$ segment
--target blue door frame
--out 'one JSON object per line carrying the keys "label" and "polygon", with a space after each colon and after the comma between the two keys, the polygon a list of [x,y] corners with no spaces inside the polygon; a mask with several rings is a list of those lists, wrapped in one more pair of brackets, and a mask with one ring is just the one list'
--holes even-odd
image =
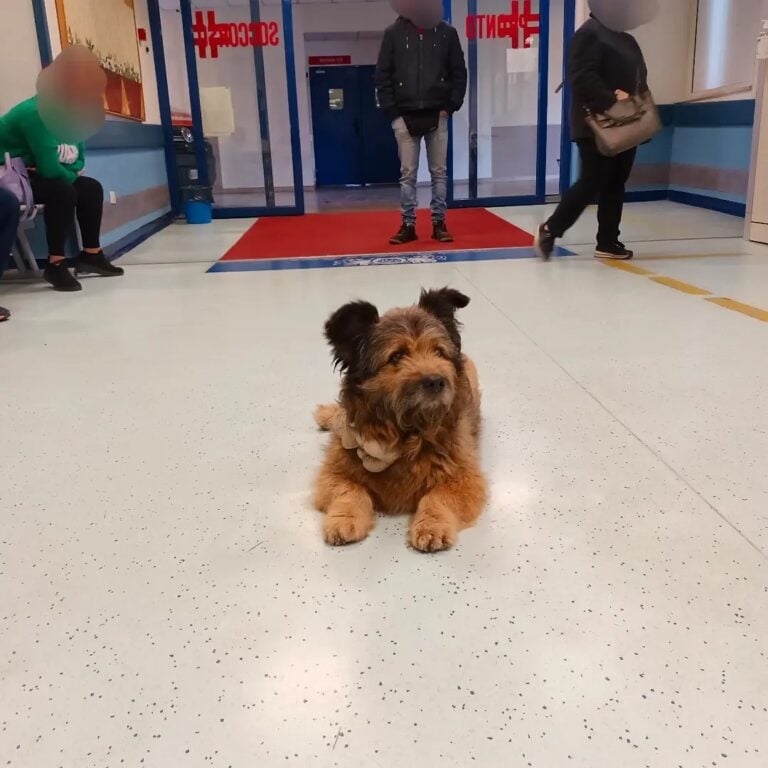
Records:
{"label": "blue door frame", "polygon": [[[535,195],[477,198],[477,146],[470,144],[470,199],[455,200],[454,193],[453,153],[454,144],[453,121],[449,122],[448,179],[448,205],[453,208],[484,207],[496,207],[539,204],[546,202],[547,121],[548,117],[549,82],[550,0],[540,0],[539,92],[537,138],[536,185]],[[570,88],[565,75],[571,38],[575,30],[576,0],[564,0],[564,16],[563,37],[564,55],[563,76],[564,86],[561,92],[562,106],[562,123],[559,180],[560,194],[564,193],[571,183],[572,148],[569,125]],[[469,40],[467,54],[469,91],[470,137],[476,128],[472,117],[477,114],[477,40]],[[447,21],[452,22],[452,0],[443,0],[444,14]],[[467,15],[477,15],[478,0],[467,0]]]}
{"label": "blue door frame", "polygon": [[[295,205],[291,206],[279,206],[275,204],[271,146],[270,142],[266,92],[264,87],[257,87],[257,101],[262,140],[261,147],[265,182],[266,206],[238,207],[214,207],[213,218],[233,218],[296,215],[304,214],[304,197],[294,51],[292,9],[290,0],[281,0],[286,75]],[[192,118],[192,132],[195,142],[198,179],[203,186],[209,184],[204,135],[193,25],[192,0],[179,0],[185,49],[185,58]],[[158,88],[168,153],[173,152],[172,126],[170,126],[170,98],[164,57],[158,62],[162,55],[162,46],[155,45]],[[162,31],[158,0],[148,0],[150,27],[153,41],[162,41]],[[254,55],[253,63],[258,85],[265,82],[263,59],[258,50]],[[260,17],[259,0],[250,0],[251,20],[258,22]]]}
{"label": "blue door frame", "polygon": [[[214,209],[215,218],[254,217],[274,215],[300,215],[305,213],[294,50],[292,9],[290,0],[281,0],[293,170],[295,206],[236,207]],[[449,184],[449,204],[453,207],[473,207],[534,204],[545,201],[546,133],[548,86],[549,0],[540,0],[540,12],[547,22],[541,24],[539,97],[537,147],[537,183],[535,196],[485,198],[457,201],[453,198],[453,124],[449,122],[448,174]],[[157,78],[159,102],[165,139],[171,201],[178,201],[169,91],[163,45],[159,0],[147,0]],[[199,180],[207,180],[207,165],[202,140],[203,132],[192,20],[191,0],[180,0],[184,29],[185,54],[193,117],[193,134],[196,140],[196,160]],[[562,121],[560,179],[561,194],[570,186],[572,177],[572,144],[570,140],[568,113],[571,97],[571,90],[564,75],[565,84],[562,93]],[[41,63],[44,67],[53,59],[48,29],[45,0],[31,0],[35,19]],[[563,37],[565,69],[572,36],[575,30],[576,0],[565,0]],[[473,53],[470,43],[470,67],[477,81],[476,40]],[[265,171],[269,166],[271,178],[271,147],[263,147]],[[267,119],[265,100],[258,100],[260,124]],[[443,0],[445,18],[451,22],[451,0]],[[477,0],[467,0],[468,13],[473,13],[477,6]],[[251,13],[259,13],[258,0],[250,0]],[[255,55],[254,65],[258,71],[259,60]]]}

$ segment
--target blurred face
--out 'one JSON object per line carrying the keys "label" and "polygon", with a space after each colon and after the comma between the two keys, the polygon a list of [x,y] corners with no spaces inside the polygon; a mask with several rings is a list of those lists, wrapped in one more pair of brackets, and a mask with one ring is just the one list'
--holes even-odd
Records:
{"label": "blurred face", "polygon": [[659,0],[589,0],[590,10],[599,21],[607,27],[615,31],[624,32],[632,30],[649,23],[655,18],[659,9]]}
{"label": "blurred face", "polygon": [[66,48],[38,77],[38,106],[41,117],[50,131],[63,142],[74,143],[85,140],[98,131],[104,121],[104,95],[106,87],[106,77],[96,57],[88,49],[78,46]]}
{"label": "blurred face", "polygon": [[427,29],[437,26],[443,18],[443,7],[442,0],[391,0],[391,5],[395,12],[399,15],[409,20],[417,26]]}

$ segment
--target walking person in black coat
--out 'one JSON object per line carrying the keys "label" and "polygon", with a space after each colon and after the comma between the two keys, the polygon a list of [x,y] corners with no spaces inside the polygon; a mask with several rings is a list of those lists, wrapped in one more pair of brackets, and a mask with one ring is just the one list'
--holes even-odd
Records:
{"label": "walking person in black coat", "polygon": [[651,21],[658,11],[658,0],[590,0],[591,18],[574,34],[566,75],[572,89],[570,120],[572,139],[578,146],[581,162],[581,177],[566,193],[553,215],[538,230],[534,244],[541,258],[549,259],[557,241],[577,222],[587,206],[598,200],[598,226],[596,258],[629,259],[634,254],[619,241],[626,183],[632,170],[636,154],[635,148],[613,157],[603,156],[598,150],[592,133],[585,120],[586,112],[601,113],[633,94],[647,92],[647,67],[641,50],[635,38],[627,32]]}

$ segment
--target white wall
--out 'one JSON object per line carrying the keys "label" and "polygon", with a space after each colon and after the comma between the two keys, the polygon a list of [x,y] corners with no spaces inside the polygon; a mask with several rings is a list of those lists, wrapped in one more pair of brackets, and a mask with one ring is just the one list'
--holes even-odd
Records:
{"label": "white wall", "polygon": [[672,104],[680,101],[688,95],[689,40],[693,27],[693,10],[690,0],[661,0],[659,14],[653,22],[633,32],[640,45],[647,63],[649,72],[649,83],[656,101],[661,104]]}
{"label": "white wall", "polygon": [[184,45],[181,18],[179,10],[160,10],[162,33],[165,56],[166,72],[169,88],[169,96],[172,112],[189,115],[191,110],[184,52]]}
{"label": "white wall", "polygon": [[[661,0],[659,16],[648,25],[633,32],[643,51],[649,70],[649,82],[657,102],[664,104],[676,103],[688,95],[687,83],[689,44],[695,10],[690,0]],[[588,0],[577,0],[576,15],[577,26],[583,24],[589,17]]]}
{"label": "white wall", "polygon": [[18,103],[34,94],[37,75],[40,70],[40,59],[33,12],[30,0],[2,0],[2,12],[3,26],[6,31],[0,50],[0,115]]}
{"label": "white wall", "polygon": [[[2,14],[4,34],[0,52],[0,114],[21,101],[34,95],[36,78],[40,70],[40,60],[34,16],[30,0],[2,0]],[[140,51],[147,123],[159,124],[160,120],[155,69],[152,53],[143,46]],[[55,0],[46,0],[47,19],[53,55],[57,55],[61,50],[61,46]],[[137,26],[149,29],[148,13],[146,0],[135,0]]]}

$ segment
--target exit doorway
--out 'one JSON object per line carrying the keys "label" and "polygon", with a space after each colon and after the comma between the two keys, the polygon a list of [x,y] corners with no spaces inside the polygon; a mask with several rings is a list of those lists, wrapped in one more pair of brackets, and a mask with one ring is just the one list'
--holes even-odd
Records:
{"label": "exit doorway", "polygon": [[313,129],[316,185],[320,187],[360,186],[394,184],[399,180],[400,170],[397,147],[390,121],[380,108],[376,96],[374,66],[330,66],[310,68],[310,97]]}

